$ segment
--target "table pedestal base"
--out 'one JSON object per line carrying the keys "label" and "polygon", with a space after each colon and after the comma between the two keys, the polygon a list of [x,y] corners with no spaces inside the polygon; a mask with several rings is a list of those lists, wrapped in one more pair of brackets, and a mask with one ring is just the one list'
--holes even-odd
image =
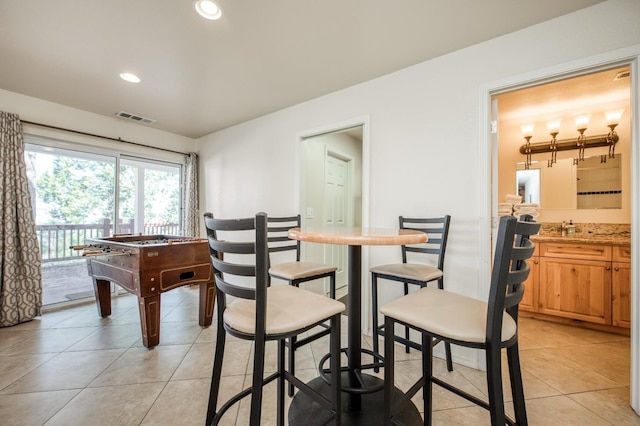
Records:
{"label": "table pedestal base", "polygon": [[[384,401],[383,390],[373,393],[361,395],[361,409],[357,411],[349,411],[349,400],[352,395],[342,392],[342,425],[365,425],[370,426],[383,425],[383,417]],[[328,423],[330,417],[328,411],[315,402],[302,392],[297,392],[291,403],[289,411],[289,425],[324,425]],[[397,424],[406,425],[422,425],[423,421],[418,409],[411,403],[406,403],[403,411],[396,416]],[[308,383],[310,387],[319,392],[325,397],[330,398],[330,387],[321,378],[317,378]],[[365,384],[374,385],[382,380],[369,375],[364,375]],[[394,400],[404,394],[399,389],[394,388]],[[343,374],[342,380],[347,380],[346,375]]]}

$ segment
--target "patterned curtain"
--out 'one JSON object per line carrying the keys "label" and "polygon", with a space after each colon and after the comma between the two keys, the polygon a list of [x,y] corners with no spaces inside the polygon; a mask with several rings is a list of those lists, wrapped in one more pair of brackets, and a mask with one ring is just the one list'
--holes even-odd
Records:
{"label": "patterned curtain", "polygon": [[42,288],[41,259],[26,171],[22,125],[17,114],[0,112],[0,186],[2,190],[0,194],[0,259],[0,327],[10,326],[31,320],[41,314],[42,300]]}
{"label": "patterned curtain", "polygon": [[199,212],[198,189],[198,157],[196,153],[190,153],[185,156],[184,188],[185,186],[184,195],[183,210],[184,214],[183,223],[183,235],[190,237],[199,237]]}

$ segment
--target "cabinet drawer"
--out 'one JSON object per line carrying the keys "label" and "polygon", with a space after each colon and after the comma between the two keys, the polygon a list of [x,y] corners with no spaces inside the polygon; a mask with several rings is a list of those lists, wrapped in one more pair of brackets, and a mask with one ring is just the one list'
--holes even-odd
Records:
{"label": "cabinet drawer", "polygon": [[540,256],[547,257],[574,259],[610,261],[612,254],[612,247],[603,245],[577,244],[540,243]]}
{"label": "cabinet drawer", "polygon": [[630,246],[626,247],[620,246],[614,246],[613,249],[613,261],[622,262],[631,262],[631,250]]}

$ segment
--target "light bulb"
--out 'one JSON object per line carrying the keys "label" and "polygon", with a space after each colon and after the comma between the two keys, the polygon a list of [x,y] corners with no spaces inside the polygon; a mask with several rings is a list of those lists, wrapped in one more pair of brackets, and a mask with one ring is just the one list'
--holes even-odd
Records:
{"label": "light bulb", "polygon": [[527,124],[521,126],[521,130],[525,138],[527,137],[531,137],[533,133],[534,128],[534,124]]}
{"label": "light bulb", "polygon": [[582,115],[575,117],[575,123],[578,130],[582,129],[586,129],[590,120],[590,115]]}
{"label": "light bulb", "polygon": [[619,121],[624,111],[624,109],[617,109],[619,110],[614,110],[606,112],[605,111],[605,116],[607,125],[619,124]]}
{"label": "light bulb", "polygon": [[560,128],[561,120],[562,119],[554,119],[556,120],[551,120],[547,122],[547,126],[549,131],[552,133],[558,133]]}

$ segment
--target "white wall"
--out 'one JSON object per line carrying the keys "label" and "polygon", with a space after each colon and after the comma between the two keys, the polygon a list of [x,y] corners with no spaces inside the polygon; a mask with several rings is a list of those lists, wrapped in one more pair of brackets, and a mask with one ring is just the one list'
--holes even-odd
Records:
{"label": "white wall", "polygon": [[[370,116],[370,165],[370,190],[369,227],[396,227],[398,214],[428,216],[452,214],[452,221],[447,256],[445,285],[451,290],[473,296],[480,296],[480,264],[490,260],[478,258],[489,243],[478,238],[480,228],[491,226],[485,207],[488,195],[482,188],[487,185],[478,159],[488,155],[480,151],[481,105],[488,100],[479,98],[480,87],[486,84],[640,43],[640,2],[635,0],[610,0],[581,11],[401,70],[383,77],[348,88],[206,136],[197,141],[201,162],[201,207],[221,217],[249,216],[258,211],[292,211],[297,209],[296,164],[296,134],[361,116]],[[400,259],[397,248],[374,247],[369,249],[369,265]],[[437,42],[432,40],[417,40],[417,44]]]}

